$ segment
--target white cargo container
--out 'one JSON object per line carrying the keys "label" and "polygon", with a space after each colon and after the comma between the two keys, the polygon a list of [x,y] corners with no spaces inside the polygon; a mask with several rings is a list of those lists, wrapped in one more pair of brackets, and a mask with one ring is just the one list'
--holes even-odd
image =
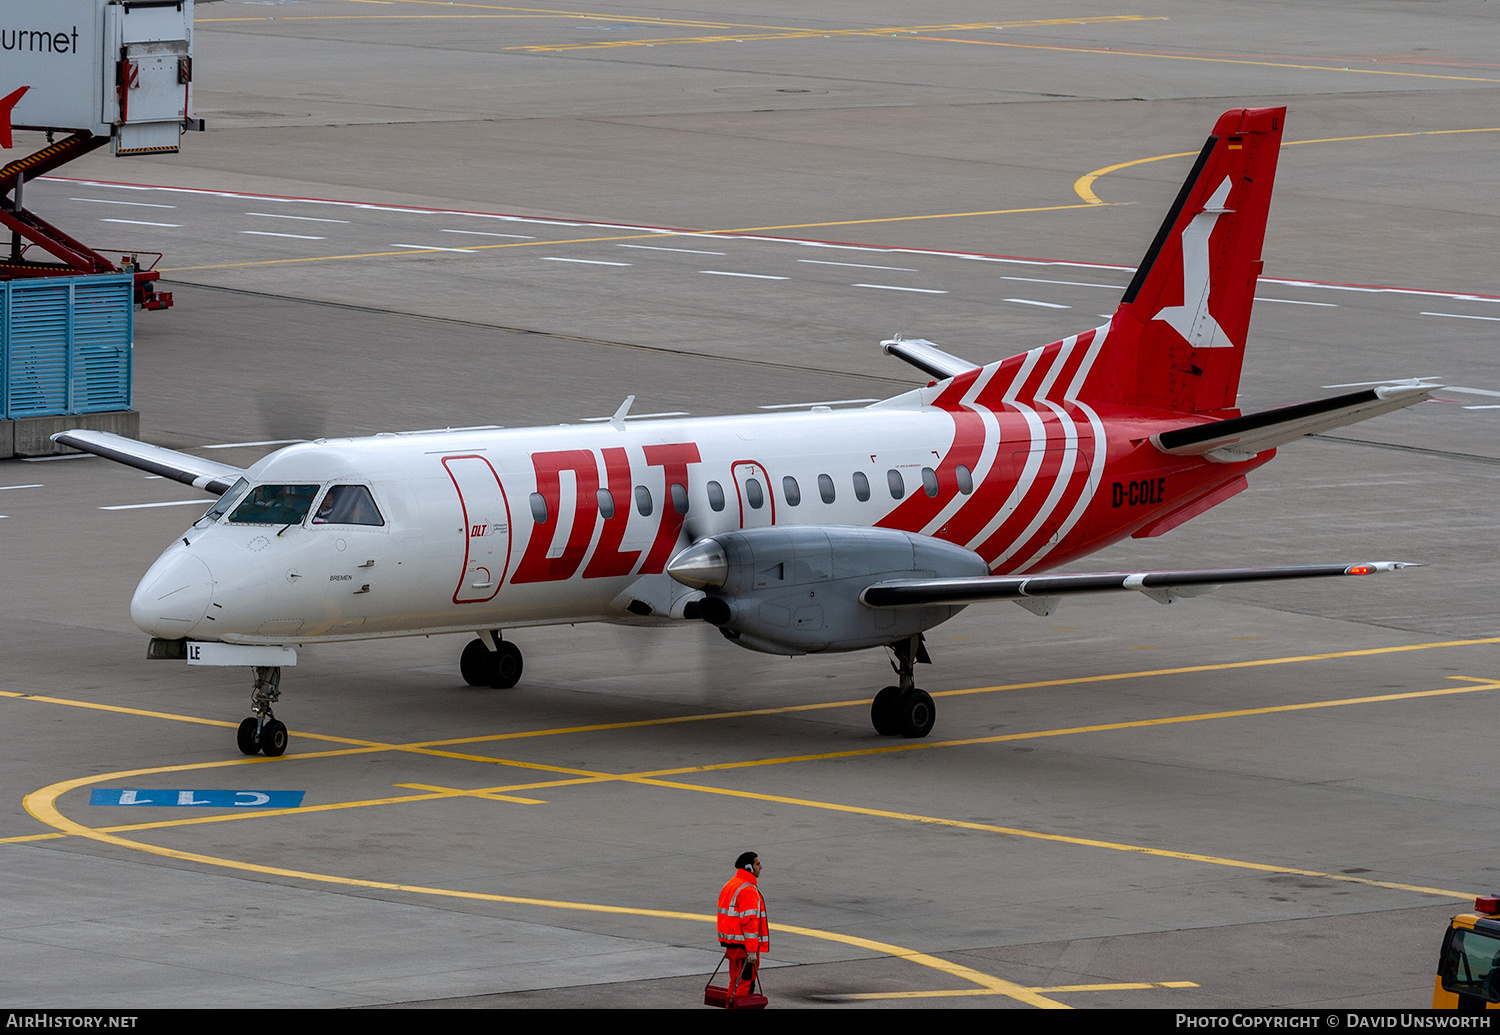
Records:
{"label": "white cargo container", "polygon": [[193,0],[3,0],[0,4],[0,98],[26,87],[10,113],[10,123],[17,128],[82,131],[111,138],[114,153],[122,155],[177,151],[182,130],[202,127],[192,114],[192,42]]}

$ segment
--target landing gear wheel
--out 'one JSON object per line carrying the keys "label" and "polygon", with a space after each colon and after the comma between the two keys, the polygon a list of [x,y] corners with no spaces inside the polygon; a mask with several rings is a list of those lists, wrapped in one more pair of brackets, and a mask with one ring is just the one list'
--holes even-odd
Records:
{"label": "landing gear wheel", "polygon": [[287,739],[286,726],[273,719],[272,706],[280,697],[279,685],[281,670],[279,666],[254,666],[255,680],[251,700],[251,716],[241,723],[237,731],[237,746],[246,756],[261,752],[270,757],[280,756],[285,750]]}
{"label": "landing gear wheel", "polygon": [[935,720],[935,705],[931,696],[925,691],[918,689],[912,689],[901,696],[893,710],[899,725],[900,735],[906,738],[913,739],[926,737],[933,727]]}
{"label": "landing gear wheel", "polygon": [[260,736],[260,746],[263,753],[268,757],[277,757],[282,755],[286,749],[288,738],[287,727],[278,720],[270,719],[263,725]]}
{"label": "landing gear wheel", "polygon": [[254,755],[259,753],[261,748],[260,744],[259,723],[258,718],[251,716],[242,721],[237,732],[237,744],[240,751],[246,755]]}
{"label": "landing gear wheel", "polygon": [[492,682],[495,665],[495,656],[480,639],[474,639],[466,645],[461,655],[460,666],[462,677],[469,686],[476,687],[489,686]]}
{"label": "landing gear wheel", "polygon": [[498,642],[498,651],[493,654],[493,667],[489,685],[496,689],[508,689],[514,687],[520,680],[523,668],[522,652],[511,642],[502,640]]}
{"label": "landing gear wheel", "polygon": [[902,730],[896,715],[896,709],[902,693],[898,686],[888,686],[880,691],[871,702],[871,722],[878,735],[885,736],[896,736],[901,734]]}

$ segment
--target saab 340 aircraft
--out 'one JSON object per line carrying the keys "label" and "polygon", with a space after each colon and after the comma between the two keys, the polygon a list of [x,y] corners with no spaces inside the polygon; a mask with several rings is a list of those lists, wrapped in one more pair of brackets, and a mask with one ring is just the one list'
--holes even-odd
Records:
{"label": "saab 340 aircraft", "polygon": [[133,621],[153,638],[147,656],[254,668],[251,714],[240,727],[237,745],[247,754],[281,755],[288,731],[273,715],[282,667],[295,664],[295,646],[338,640],[474,632],[459,662],[468,684],[513,687],[522,675],[521,653],[501,630],[595,621],[654,626],[705,620],[742,648],[787,655],[889,647],[899,682],[874,696],[871,718],[879,734],[924,737],[935,722],[933,698],[914,686],[913,665],[928,660],[922,634],[976,601],[1012,600],[1044,616],[1067,594],[1135,590],[1163,603],[1225,583],[1360,574],[1401,568],[1400,562],[1136,572],[1042,574],[1126,537],[1157,536],[1233,497],[1284,442],[1421,402],[1437,385],[1405,381],[1245,416],[1235,406],[1285,108],[1230,110],[1219,119],[1109,323],[992,364],[974,365],[921,340],[890,340],[883,347],[933,378],[928,385],[860,409],[627,422],[628,400],[608,424],[378,435],[289,445],[243,470],[102,432],[67,431],[57,441],[222,495],[149,569],[132,598]]}

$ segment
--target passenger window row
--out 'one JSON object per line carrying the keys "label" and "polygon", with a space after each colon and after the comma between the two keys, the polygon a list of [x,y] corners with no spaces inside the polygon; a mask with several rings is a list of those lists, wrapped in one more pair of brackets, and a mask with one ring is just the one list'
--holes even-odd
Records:
{"label": "passenger window row", "polygon": [[[745,502],[751,510],[761,510],[766,504],[766,492],[759,478],[751,477],[745,481]],[[802,503],[801,485],[793,475],[782,477],[782,498],[787,506],[796,507]],[[722,484],[717,479],[706,482],[706,494],[711,511],[721,512],[725,509],[727,498]],[[651,490],[642,484],[632,490],[637,511],[643,517],[650,517],[655,507]],[[678,515],[686,515],[689,508],[688,492],[684,484],[672,483],[669,487],[670,502]],[[605,487],[597,491],[598,511],[604,520],[613,520],[618,512],[613,494]],[[905,478],[899,469],[889,469],[886,476],[888,490],[892,499],[899,500],[906,496]],[[929,466],[921,469],[921,489],[929,498],[936,498],[941,490],[937,472]],[[829,474],[818,474],[817,481],[819,498],[827,505],[837,500],[834,479]],[[852,473],[852,483],[855,499],[866,503],[871,497],[870,481],[862,471]],[[531,512],[536,523],[545,524],[549,518],[547,502],[540,493],[534,492],[530,496]],[[972,474],[967,466],[958,465],[954,473],[958,490],[965,495],[972,494],[974,487]]]}
{"label": "passenger window row", "polygon": [[[766,496],[758,478],[746,478],[745,495],[748,506],[754,511],[764,506]],[[798,507],[802,499],[800,485],[795,477],[789,475],[782,478],[782,498],[787,506]],[[906,496],[905,478],[899,469],[889,469],[886,476],[888,490],[892,499],[899,500]],[[929,466],[921,469],[922,489],[929,498],[936,498],[941,490],[937,472]],[[866,502],[872,497],[869,479],[863,472],[855,471],[852,475],[852,485],[857,501]],[[817,480],[820,499],[827,505],[836,501],[836,489],[832,476],[819,473]],[[955,471],[955,481],[960,492],[967,495],[972,493],[974,487],[972,473],[966,465],[958,465]],[[721,484],[711,480],[708,484],[708,495],[711,508],[716,511],[724,510],[725,498]]]}
{"label": "passenger window row", "polygon": [[[653,514],[655,505],[651,490],[645,485],[636,485],[633,490],[633,496],[638,513],[645,518]],[[607,521],[617,517],[617,508],[613,493],[608,488],[600,488],[597,492],[597,504],[600,516]],[[680,516],[688,513],[689,501],[686,487],[678,482],[669,485],[669,494],[673,508]],[[529,500],[530,508],[535,524],[546,524],[550,516],[546,499],[538,492],[531,492]],[[722,491],[719,506],[714,509],[722,509]],[[716,483],[710,483],[712,496],[712,488]]]}

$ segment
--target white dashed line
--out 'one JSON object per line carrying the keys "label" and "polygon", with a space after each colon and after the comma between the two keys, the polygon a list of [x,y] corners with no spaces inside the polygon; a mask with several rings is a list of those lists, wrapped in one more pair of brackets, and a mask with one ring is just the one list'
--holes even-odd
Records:
{"label": "white dashed line", "polygon": [[1334,303],[1327,303],[1256,296],[1254,300],[1257,302],[1270,302],[1301,305],[1307,306],[1330,307],[1339,307]]}
{"label": "white dashed line", "polygon": [[803,263],[827,265],[845,267],[910,272],[918,272],[917,268],[894,267],[878,265],[838,262],[823,260],[799,259],[795,261]]}
{"label": "white dashed line", "polygon": [[527,240],[534,240],[534,236],[475,231],[451,229],[442,229],[438,232],[443,232],[455,234],[463,234]]}
{"label": "white dashed line", "polygon": [[114,511],[137,509],[146,509],[190,505],[197,505],[207,507],[210,502],[207,498],[139,504],[106,506],[96,508],[101,510]]}
{"label": "white dashed line", "polygon": [[176,228],[182,226],[179,224],[173,224],[133,220],[108,218],[104,218],[99,221],[105,222],[121,224],[150,226],[155,227]]}
{"label": "white dashed line", "polygon": [[890,285],[867,283],[860,283],[851,285],[855,287],[916,293],[939,294],[944,294],[949,293],[945,290],[925,289]]}
{"label": "white dashed line", "polygon": [[1456,314],[1432,312],[1421,312],[1420,315],[1427,316],[1434,316],[1454,318],[1476,320],[1493,321],[1500,322],[1500,317],[1480,316],[1476,315]]}
{"label": "white dashed line", "polygon": [[765,275],[737,272],[709,270],[701,270],[700,273],[704,274],[756,279],[763,279],[783,281],[791,279],[789,277]]}
{"label": "white dashed line", "polygon": [[310,240],[325,240],[325,237],[320,236],[258,231],[240,231],[242,235],[270,236],[284,238]]}
{"label": "white dashed line", "polygon": [[612,266],[617,267],[627,267],[633,265],[632,263],[617,262],[559,257],[543,257],[543,261],[553,261],[583,264],[588,264]]}
{"label": "white dashed line", "polygon": [[1121,286],[1088,282],[1076,282],[1012,276],[1003,276],[999,279],[1014,281],[1055,285],[1092,287],[1123,291],[1125,287]]}
{"label": "white dashed line", "polygon": [[1041,307],[1056,309],[1067,309],[1072,307],[1065,305],[1035,300],[1015,298],[1005,298],[1003,301],[1019,304]]}
{"label": "white dashed line", "polygon": [[727,254],[723,252],[654,246],[648,246],[628,244],[617,244],[617,247],[634,249],[705,255],[720,256]]}
{"label": "white dashed line", "polygon": [[472,249],[456,248],[451,248],[420,244],[407,244],[397,243],[389,246],[395,248],[403,248],[429,251],[452,252],[471,254],[473,253]]}
{"label": "white dashed line", "polygon": [[30,484],[23,484],[0,486],[0,491],[12,489],[22,489],[43,487],[42,483],[34,483]]}
{"label": "white dashed line", "polygon": [[1381,294],[1399,294],[1493,303],[1500,302],[1500,297],[1429,290],[1327,283],[1322,282],[1269,278],[1262,277],[1259,282],[1290,286],[1305,287],[1326,290]]}
{"label": "white dashed line", "polygon": [[337,219],[299,216],[293,215],[256,212],[247,212],[246,215],[260,217],[328,223],[348,224],[352,221]]}
{"label": "white dashed line", "polygon": [[21,458],[23,462],[47,462],[59,460],[86,459],[94,459],[94,454],[84,453],[68,453],[58,455],[38,457],[27,457]]}
{"label": "white dashed line", "polygon": [[177,206],[164,204],[142,203],[90,198],[68,198],[71,201],[106,204],[133,207],[146,207],[164,209],[173,209]]}

